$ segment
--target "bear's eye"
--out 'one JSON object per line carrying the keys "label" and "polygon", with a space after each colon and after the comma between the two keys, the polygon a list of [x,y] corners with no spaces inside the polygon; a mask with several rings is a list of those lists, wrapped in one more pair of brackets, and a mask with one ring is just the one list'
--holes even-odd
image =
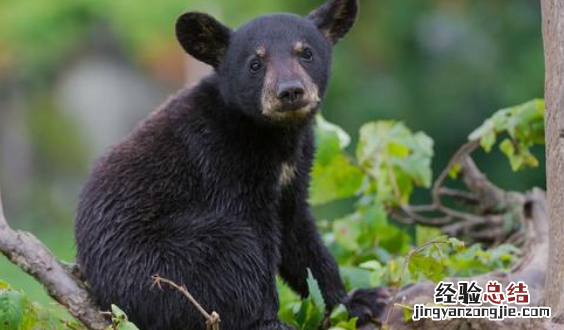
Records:
{"label": "bear's eye", "polygon": [[306,61],[311,61],[313,58],[313,54],[310,48],[305,48],[301,53],[301,57]]}
{"label": "bear's eye", "polygon": [[258,60],[252,60],[249,65],[249,69],[252,73],[256,73],[261,70],[262,66],[263,66],[262,63]]}

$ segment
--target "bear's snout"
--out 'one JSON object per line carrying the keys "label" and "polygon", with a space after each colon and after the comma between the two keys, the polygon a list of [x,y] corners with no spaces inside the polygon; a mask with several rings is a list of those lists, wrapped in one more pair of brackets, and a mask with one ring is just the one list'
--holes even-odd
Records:
{"label": "bear's snout", "polygon": [[278,120],[308,118],[316,111],[320,103],[320,99],[317,85],[313,82],[311,77],[296,59],[285,60],[273,59],[268,63],[262,92],[262,114],[272,119]]}
{"label": "bear's snout", "polygon": [[292,81],[280,83],[277,90],[277,96],[278,100],[282,103],[282,110],[291,110],[297,106],[298,108],[305,105],[305,104],[302,105],[305,93],[305,89],[302,82],[298,80],[292,80]]}

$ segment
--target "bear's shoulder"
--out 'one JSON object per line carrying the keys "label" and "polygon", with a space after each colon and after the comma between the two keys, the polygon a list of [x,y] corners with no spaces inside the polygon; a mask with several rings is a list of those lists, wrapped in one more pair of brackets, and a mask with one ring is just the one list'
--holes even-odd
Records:
{"label": "bear's shoulder", "polygon": [[210,107],[213,102],[214,95],[207,92],[209,97],[205,97],[203,90],[213,90],[209,85],[210,83],[205,80],[193,87],[181,90],[171,97],[152,113],[130,134],[120,142],[113,146],[101,157],[97,160],[83,189],[83,200],[108,198],[131,202],[152,199],[162,201],[164,197],[172,197],[170,193],[188,192],[196,185],[198,170],[194,161],[201,152],[198,141],[202,132],[206,130],[205,117],[202,113],[209,110],[200,101],[207,98]]}

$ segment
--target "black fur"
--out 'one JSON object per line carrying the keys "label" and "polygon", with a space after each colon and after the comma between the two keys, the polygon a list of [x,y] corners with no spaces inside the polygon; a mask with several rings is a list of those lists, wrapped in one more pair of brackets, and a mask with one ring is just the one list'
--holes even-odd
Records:
{"label": "black fur", "polygon": [[348,32],[353,25],[356,19],[358,11],[358,5],[356,2],[347,0],[331,0],[319,8],[311,12],[308,17],[332,42],[334,44]]}
{"label": "black fur", "polygon": [[207,14],[190,12],[182,15],[178,18],[176,26],[176,35],[182,47],[189,53],[199,60],[216,67],[220,64],[220,59],[224,56],[228,46],[231,32],[229,28],[225,27],[211,16]]}
{"label": "black fur", "polygon": [[[297,38],[305,41],[314,51],[316,63],[300,64],[318,87],[321,97],[326,88],[330,67],[330,40],[325,38],[309,19],[285,13],[258,18],[225,37],[225,29],[212,27],[218,22],[206,16],[206,31],[216,31],[204,37],[187,37],[188,31],[180,31],[181,41],[202,41],[206,44],[199,51],[199,58],[217,66],[217,71],[191,89],[182,90],[154,113],[127,138],[97,162],[82,192],[75,226],[79,266],[99,304],[106,310],[112,302],[121,307],[142,330],[205,329],[204,318],[176,291],[151,287],[151,276],[156,274],[185,285],[206,310],[219,312],[223,329],[236,330],[292,329],[277,320],[278,301],[274,278],[278,272],[299,295],[307,296],[306,275],[309,267],[319,283],[329,308],[343,301],[353,313],[368,319],[374,315],[365,291],[358,299],[347,297],[335,262],[322,242],[307,204],[309,175],[314,151],[311,117],[273,121],[260,114],[264,75],[249,75],[246,60],[260,43],[272,56],[269,61],[296,60],[288,49]],[[197,26],[204,14],[181,16],[180,26]],[[294,169],[285,182],[281,180],[283,163]],[[218,50],[225,42],[229,43],[226,50]],[[187,51],[194,51],[193,47],[183,45]]]}

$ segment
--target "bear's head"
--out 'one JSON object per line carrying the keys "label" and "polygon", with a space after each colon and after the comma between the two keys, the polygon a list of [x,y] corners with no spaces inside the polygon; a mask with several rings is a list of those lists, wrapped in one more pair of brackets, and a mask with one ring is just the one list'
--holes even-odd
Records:
{"label": "bear's head", "polygon": [[253,117],[265,122],[272,123],[303,121],[311,118],[318,108],[326,90],[331,69],[331,58],[332,46],[349,31],[355,21],[358,10],[357,0],[331,0],[304,17],[292,14],[270,14],[259,17],[232,31],[208,14],[191,12],[180,15],[176,25],[176,35],[183,48],[195,58],[213,66],[218,76],[220,92],[225,102]]}

